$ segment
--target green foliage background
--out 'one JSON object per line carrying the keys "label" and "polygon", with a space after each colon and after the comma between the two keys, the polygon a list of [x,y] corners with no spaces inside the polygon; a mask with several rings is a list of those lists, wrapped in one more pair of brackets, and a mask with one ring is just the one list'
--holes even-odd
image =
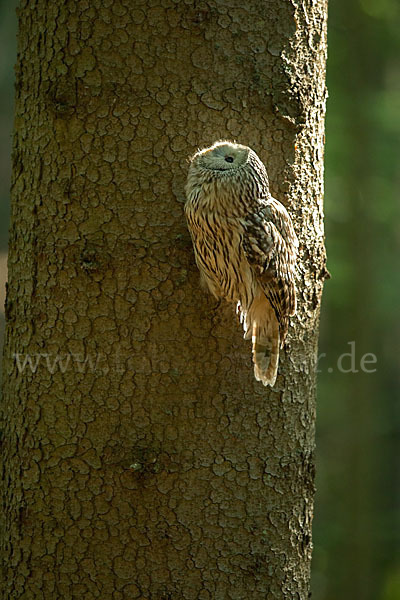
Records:
{"label": "green foliage background", "polygon": [[[400,525],[399,422],[400,376],[399,353],[400,323],[399,307],[400,269],[400,6],[399,0],[330,0],[328,80],[329,94],[326,135],[326,231],[329,267],[333,278],[326,283],[321,324],[317,442],[317,493],[314,529],[313,596],[316,600],[400,600]],[[15,0],[0,0],[0,251],[6,252],[8,220],[13,93],[13,66],[16,54]]]}
{"label": "green foliage background", "polygon": [[[325,202],[328,263],[332,276],[324,290],[320,345],[319,378],[317,441],[318,487],[314,527],[313,596],[319,600],[400,600],[399,423],[400,375],[399,370],[400,210],[400,3],[396,0],[331,0],[328,33],[328,81],[329,95],[326,126],[326,191]],[[364,354],[373,354],[377,361],[364,364],[369,373],[361,368],[361,359]],[[354,350],[354,367],[349,356],[340,356]]]}

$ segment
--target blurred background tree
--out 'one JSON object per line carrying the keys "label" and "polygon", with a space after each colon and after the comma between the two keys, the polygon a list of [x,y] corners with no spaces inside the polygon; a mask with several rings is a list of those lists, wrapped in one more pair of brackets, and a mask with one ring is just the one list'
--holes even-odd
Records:
{"label": "blurred background tree", "polygon": [[[319,408],[317,434],[318,486],[314,527],[313,596],[316,600],[400,600],[400,534],[399,413],[400,379],[399,356],[400,323],[398,292],[400,288],[400,3],[396,0],[331,0],[329,20],[328,101],[326,160],[326,226],[329,267],[333,277],[325,286],[322,314],[319,371]],[[13,67],[16,57],[16,0],[0,0],[0,278],[0,298],[4,298],[5,263],[8,223],[13,91]]]}
{"label": "blurred background tree", "polygon": [[[400,287],[400,161],[400,3],[396,0],[333,0],[330,5],[328,37],[328,85],[330,96],[327,112],[326,147],[326,192],[325,199],[328,266],[333,276],[324,291],[321,327],[319,373],[319,411],[317,425],[318,487],[314,527],[314,596],[319,600],[396,600],[400,599],[399,512],[399,399],[400,393],[399,352],[400,322],[398,294]],[[363,370],[361,361],[364,354],[374,354],[376,362],[365,363]],[[351,352],[355,355],[354,368],[348,355],[338,363],[342,354]]]}

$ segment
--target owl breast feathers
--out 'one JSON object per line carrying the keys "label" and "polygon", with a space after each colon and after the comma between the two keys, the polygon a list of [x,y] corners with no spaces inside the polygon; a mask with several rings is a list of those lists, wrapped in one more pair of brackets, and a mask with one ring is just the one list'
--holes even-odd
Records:
{"label": "owl breast feathers", "polygon": [[185,212],[194,247],[196,261],[202,278],[214,296],[235,303],[243,326],[245,339],[252,339],[252,347],[255,378],[264,384],[273,386],[276,380],[279,358],[279,350],[284,344],[288,329],[289,319],[296,311],[295,271],[298,243],[291,219],[284,206],[270,195],[267,172],[264,165],[254,151],[245,146],[227,141],[221,141],[196,153],[191,160],[186,187],[186,197]]}

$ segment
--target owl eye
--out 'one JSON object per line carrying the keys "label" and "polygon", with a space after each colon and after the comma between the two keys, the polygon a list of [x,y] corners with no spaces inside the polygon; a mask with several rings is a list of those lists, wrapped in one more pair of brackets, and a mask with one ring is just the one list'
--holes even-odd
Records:
{"label": "owl eye", "polygon": [[233,157],[229,156],[226,156],[225,159],[225,161],[229,163],[233,163],[234,161]]}

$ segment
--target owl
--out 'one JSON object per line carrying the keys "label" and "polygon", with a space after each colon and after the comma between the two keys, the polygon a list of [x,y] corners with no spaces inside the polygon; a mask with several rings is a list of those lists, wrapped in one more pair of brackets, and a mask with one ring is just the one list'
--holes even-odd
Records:
{"label": "owl", "polygon": [[187,178],[185,212],[193,243],[196,261],[202,280],[217,299],[224,299],[235,304],[243,326],[245,339],[251,339],[255,378],[266,386],[275,384],[279,359],[279,350],[283,347],[288,330],[289,318],[296,313],[296,299],[295,276],[298,242],[290,216],[284,206],[271,196],[266,168],[255,152],[249,147],[228,141],[217,141],[212,146],[198,151],[191,159]]}

